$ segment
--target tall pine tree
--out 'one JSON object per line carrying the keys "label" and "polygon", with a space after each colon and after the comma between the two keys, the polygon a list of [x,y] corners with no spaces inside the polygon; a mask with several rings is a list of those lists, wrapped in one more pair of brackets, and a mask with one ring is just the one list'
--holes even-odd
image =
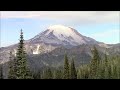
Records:
{"label": "tall pine tree", "polygon": [[69,79],[70,77],[69,68],[69,64],[67,54],[65,54],[64,61],[64,71],[63,78],[65,79]]}
{"label": "tall pine tree", "polygon": [[4,79],[3,74],[3,65],[1,63],[0,68],[0,79]]}
{"label": "tall pine tree", "polygon": [[108,67],[108,60],[106,52],[105,54],[105,60],[104,58],[105,62],[105,66]]}
{"label": "tall pine tree", "polygon": [[12,57],[12,52],[10,51],[9,64],[8,79],[15,79],[15,75],[14,66],[14,61]]}
{"label": "tall pine tree", "polygon": [[55,79],[62,79],[62,71],[58,69],[56,70],[55,71]]}
{"label": "tall pine tree", "polygon": [[23,33],[21,29],[20,39],[19,44],[16,55],[16,59],[15,62],[16,60],[15,65],[15,72],[16,76],[15,74],[16,78],[17,79],[31,79],[32,77],[29,70],[27,66],[27,62],[25,50],[24,45]]}
{"label": "tall pine tree", "polygon": [[108,62],[108,58],[106,53],[105,51],[104,61],[103,65],[104,63],[104,77],[107,79],[109,75],[109,67],[107,66],[109,66]]}
{"label": "tall pine tree", "polygon": [[98,68],[99,70],[98,66],[99,68],[100,59],[98,51],[94,45],[94,47],[92,51],[93,56],[90,64],[90,70],[91,74],[90,72],[90,78],[94,78],[92,79],[97,78],[97,71],[99,71]]}
{"label": "tall pine tree", "polygon": [[45,71],[44,75],[44,79],[53,79],[53,77],[52,72],[50,68],[47,68]]}
{"label": "tall pine tree", "polygon": [[77,74],[74,62],[74,60],[72,59],[70,67],[70,79],[77,79]]}

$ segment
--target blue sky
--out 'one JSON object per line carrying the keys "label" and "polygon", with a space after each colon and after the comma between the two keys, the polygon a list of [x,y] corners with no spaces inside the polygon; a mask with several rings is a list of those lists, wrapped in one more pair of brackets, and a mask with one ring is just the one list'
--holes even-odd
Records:
{"label": "blue sky", "polygon": [[56,12],[58,11],[52,12],[54,11],[44,12],[30,12],[25,11],[27,12],[0,12],[1,18],[0,16],[1,26],[0,30],[1,34],[1,44],[0,46],[3,47],[8,46],[14,44],[18,42],[20,29],[23,29],[24,35],[24,39],[27,40],[33,37],[39,33],[47,29],[49,26],[57,24],[61,24],[67,26],[72,27],[82,34],[83,35],[96,39],[98,41],[106,43],[111,44],[119,43],[119,12],[94,12],[96,11],[90,12],[81,12],[83,11],[75,12],[76,11],[70,12]]}

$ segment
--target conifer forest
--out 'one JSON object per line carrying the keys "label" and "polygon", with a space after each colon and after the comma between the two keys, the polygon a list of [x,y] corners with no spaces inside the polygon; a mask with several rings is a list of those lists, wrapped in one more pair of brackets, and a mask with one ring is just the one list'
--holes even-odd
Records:
{"label": "conifer forest", "polygon": [[[43,68],[42,67],[39,71],[35,72],[31,70],[29,64],[27,64],[27,60],[28,58],[26,56],[26,51],[24,47],[24,42],[23,31],[21,30],[20,36],[19,43],[17,47],[17,49],[16,56],[14,56],[13,57],[12,52],[9,52],[10,55],[8,65],[7,75],[7,79],[120,79],[120,55],[116,55],[112,56],[107,55],[107,53],[105,53],[101,58],[101,56],[98,50],[95,46],[91,48],[92,57],[90,61],[90,63],[84,64],[80,64],[80,65],[76,67],[75,61],[77,60],[75,58],[71,56],[71,57],[66,54],[68,53],[64,53],[64,60],[63,65],[60,66],[62,67],[53,67],[47,66]],[[3,66],[1,63],[0,68],[0,79],[4,79]]]}

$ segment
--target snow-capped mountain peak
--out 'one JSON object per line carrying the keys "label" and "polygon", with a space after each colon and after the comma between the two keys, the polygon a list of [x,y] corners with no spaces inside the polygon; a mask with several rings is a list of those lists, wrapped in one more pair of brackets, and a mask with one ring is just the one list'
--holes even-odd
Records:
{"label": "snow-capped mountain peak", "polygon": [[[84,39],[77,34],[76,33],[73,29],[62,25],[52,25],[54,26],[50,26],[48,29],[49,31],[44,35],[48,35],[50,32],[54,32],[52,33],[59,39],[63,41],[66,41],[72,44],[74,42],[81,44],[79,43],[83,42],[81,43],[86,43],[82,40]],[[82,42],[79,42],[80,41]]]}
{"label": "snow-capped mountain peak", "polygon": [[[41,42],[50,44],[61,45],[65,45],[69,46],[69,45],[73,46],[82,45],[80,44],[85,44],[89,41],[91,41],[91,39],[86,37],[82,35],[78,32],[76,31],[78,30],[73,29],[73,28],[62,25],[54,25],[50,26],[43,32],[39,34],[30,40],[33,42]],[[92,41],[94,41],[93,39]]]}
{"label": "snow-capped mountain peak", "polygon": [[[71,29],[68,27],[61,25],[54,25],[52,26],[51,26],[48,28],[50,32],[53,31],[55,32],[53,33],[60,34],[64,34],[68,36],[68,35],[72,34]],[[69,33],[68,34],[68,32],[69,32]]]}

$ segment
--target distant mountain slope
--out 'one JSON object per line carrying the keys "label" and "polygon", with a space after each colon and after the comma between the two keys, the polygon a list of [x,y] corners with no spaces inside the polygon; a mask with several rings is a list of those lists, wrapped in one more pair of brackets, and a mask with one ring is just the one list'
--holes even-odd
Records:
{"label": "distant mountain slope", "polygon": [[[89,37],[84,36],[78,32],[74,29],[70,27],[68,27],[61,25],[54,25],[52,26],[51,26],[44,31],[34,37],[30,39],[25,41],[25,48],[29,59],[33,66],[35,65],[39,67],[46,65],[50,65],[52,66],[57,65],[55,66],[61,65],[63,61],[63,57],[65,53],[68,53],[69,56],[71,56],[75,57],[77,61],[76,60],[77,64],[78,64],[82,62],[87,63],[89,62],[91,55],[90,51],[90,47],[91,47],[95,44],[98,48],[101,53],[104,53],[107,47],[108,53],[109,54],[117,54],[120,52],[119,48],[120,44],[113,45],[109,45],[101,42],[99,42]],[[0,48],[0,63],[4,63],[9,61],[9,53],[11,50],[14,56],[17,51],[17,48],[18,44],[16,44],[6,47],[4,47]]]}
{"label": "distant mountain slope", "polygon": [[[91,49],[92,49],[94,45],[87,45],[83,44],[83,45],[76,46],[72,48],[68,49],[64,47],[60,47],[55,49],[48,53],[33,55],[28,56],[29,59],[28,59],[30,63],[30,65],[32,68],[36,68],[35,67],[39,69],[40,68],[44,66],[49,66],[54,67],[63,66],[65,52],[68,56],[68,57],[70,61],[72,57],[75,61],[75,65],[78,66],[82,64],[88,64],[90,61],[92,56]],[[113,53],[112,54],[110,50],[111,48],[102,47],[96,44],[95,46],[96,46],[99,52],[99,56],[100,54],[101,58],[104,58],[104,54],[107,53],[107,55],[109,55],[111,57],[115,55],[119,55],[120,51],[119,53],[115,51],[117,50],[114,50],[112,51],[117,53],[118,54]]]}
{"label": "distant mountain slope", "polygon": [[68,27],[67,27],[60,25],[52,25],[54,26],[50,26],[48,29],[41,33],[36,36],[28,41],[28,42],[33,43],[40,43],[42,42],[51,44],[56,45],[71,46],[75,46],[83,44],[87,44],[91,43],[94,44],[98,43],[98,42],[91,38],[87,37],[86,37],[82,35],[78,32],[76,32],[78,31],[72,28]]}

